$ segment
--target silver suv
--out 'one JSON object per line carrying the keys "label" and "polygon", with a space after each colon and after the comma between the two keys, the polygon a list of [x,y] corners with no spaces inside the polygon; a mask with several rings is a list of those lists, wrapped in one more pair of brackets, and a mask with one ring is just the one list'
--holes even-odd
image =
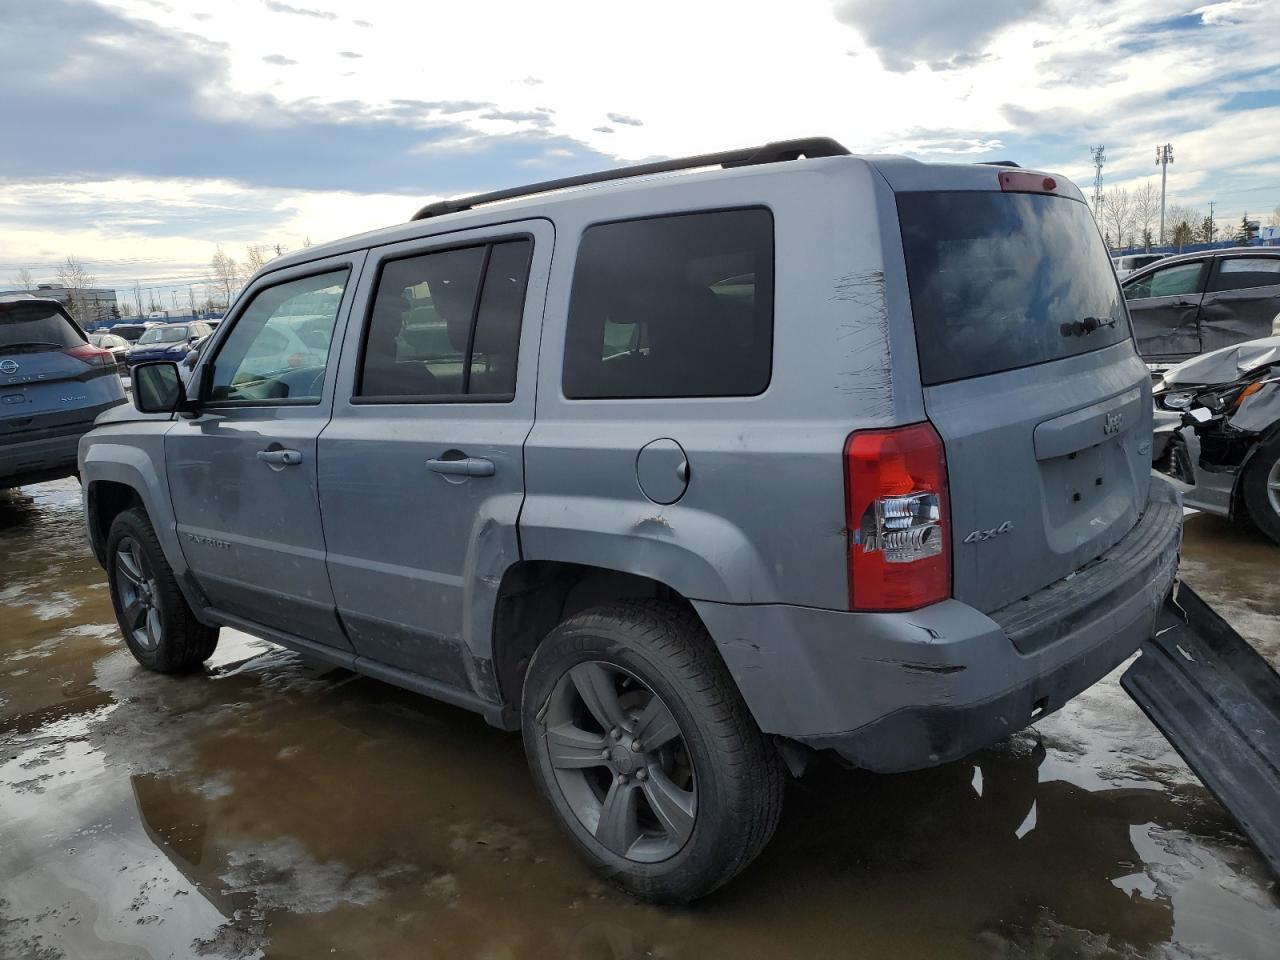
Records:
{"label": "silver suv", "polygon": [[756,857],[778,824],[785,778],[822,750],[876,772],[935,766],[995,742],[1051,711],[1122,663],[1147,638],[1176,574],[1182,510],[1169,485],[1151,478],[1152,391],[1105,248],[1079,191],[1063,178],[1016,168],[856,157],[826,139],[672,161],[429,205],[410,222],[276,259],[250,281],[185,384],[170,362],[135,367],[135,405],[107,415],[79,449],[89,538],[107,573],[124,639],[142,665],[162,672],[198,669],[225,624],[468,709],[523,736],[533,776],[573,842],[597,869],[638,896],[691,900],[726,882]]}

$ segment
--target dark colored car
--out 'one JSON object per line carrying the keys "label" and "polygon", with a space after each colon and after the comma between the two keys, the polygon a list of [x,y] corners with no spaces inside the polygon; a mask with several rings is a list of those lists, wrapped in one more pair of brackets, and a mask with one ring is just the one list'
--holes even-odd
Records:
{"label": "dark colored car", "polygon": [[189,323],[161,324],[147,329],[128,352],[127,361],[130,368],[141,361],[159,360],[183,361],[193,344],[211,333],[209,326],[205,322],[197,321]]}
{"label": "dark colored car", "polygon": [[109,351],[115,359],[118,372],[122,375],[126,375],[127,367],[126,358],[131,345],[129,341],[113,333],[101,331],[88,334],[90,345]]}
{"label": "dark colored car", "polygon": [[73,475],[77,470],[76,457],[79,438],[91,429],[98,414],[125,400],[112,352],[93,346],[57,300],[20,297],[0,299],[0,489]]}
{"label": "dark colored car", "polygon": [[1244,247],[1188,254],[1164,259],[1123,279],[1122,285],[1139,351],[1147,363],[1163,365],[1179,363],[1202,353],[1267,336],[1280,309],[1280,248]]}
{"label": "dark colored car", "polygon": [[110,332],[114,335],[120,337],[125,340],[130,344],[134,343],[149,329],[156,324],[148,323],[118,323],[110,327]]}

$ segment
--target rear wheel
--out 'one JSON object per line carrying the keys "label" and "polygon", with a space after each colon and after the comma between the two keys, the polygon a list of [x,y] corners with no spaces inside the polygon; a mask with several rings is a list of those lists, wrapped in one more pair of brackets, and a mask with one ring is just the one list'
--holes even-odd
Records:
{"label": "rear wheel", "polygon": [[1280,544],[1280,433],[1260,447],[1252,459],[1243,477],[1241,490],[1249,516],[1256,526],[1276,542]]}
{"label": "rear wheel", "polygon": [[141,509],[133,508],[121,512],[112,523],[107,542],[107,571],[116,617],[127,645],[140,664],[149,669],[166,673],[184,672],[196,669],[215,652],[219,629],[200,624],[183,596],[146,515]]}
{"label": "rear wheel", "polygon": [[654,601],[640,601],[593,609],[565,621],[537,648],[526,676],[522,719],[526,752],[535,778],[566,831],[593,867],[629,892],[655,901],[684,902],[703,896],[729,880],[757,856],[772,834],[781,811],[784,777],[777,753],[756,727],[704,629],[690,610]]}

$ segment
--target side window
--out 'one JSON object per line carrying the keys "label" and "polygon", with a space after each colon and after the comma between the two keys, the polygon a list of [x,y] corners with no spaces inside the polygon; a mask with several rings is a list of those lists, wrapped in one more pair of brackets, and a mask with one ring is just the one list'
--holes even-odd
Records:
{"label": "side window", "polygon": [[214,359],[210,401],[242,401],[265,402],[280,400],[320,400],[337,315],[349,273],[344,269],[282,283],[259,291],[241,314]]}
{"label": "side window", "polygon": [[1275,258],[1234,258],[1220,260],[1209,286],[1210,292],[1217,292],[1258,287],[1280,285],[1280,257]]}
{"label": "side window", "polygon": [[480,399],[510,399],[514,396],[519,336],[533,242],[522,239],[424,254],[388,262],[381,271],[370,315],[357,396],[392,402],[399,400],[446,400],[465,396]]}
{"label": "side window", "polygon": [[1155,272],[1126,286],[1124,290],[1126,299],[1131,300],[1178,295],[1189,295],[1199,293],[1204,265],[1201,261],[1169,267]]}
{"label": "side window", "polygon": [[766,389],[771,376],[773,325],[773,221],[767,209],[747,209],[678,215],[595,225],[583,232],[572,286],[566,338],[563,391],[571,399],[758,395]]}

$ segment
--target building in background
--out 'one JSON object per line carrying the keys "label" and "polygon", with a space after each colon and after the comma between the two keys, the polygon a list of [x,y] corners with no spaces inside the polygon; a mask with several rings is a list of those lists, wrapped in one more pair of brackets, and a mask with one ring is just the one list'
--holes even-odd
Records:
{"label": "building in background", "polygon": [[[88,327],[118,319],[121,315],[115,289],[86,287],[77,290],[54,284],[39,284],[31,289],[0,290],[0,296],[13,295],[26,295],[55,299],[64,305],[72,316],[77,318],[83,326]],[[79,300],[78,306],[72,302]]]}

